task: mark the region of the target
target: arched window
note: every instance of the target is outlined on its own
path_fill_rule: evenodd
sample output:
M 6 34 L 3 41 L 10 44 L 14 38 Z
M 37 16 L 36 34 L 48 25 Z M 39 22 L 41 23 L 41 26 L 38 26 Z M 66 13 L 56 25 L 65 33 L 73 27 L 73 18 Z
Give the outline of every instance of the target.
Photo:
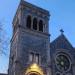
M 39 31 L 42 31 L 43 33 L 43 21 L 41 19 L 39 22 Z
M 26 23 L 27 28 L 31 28 L 31 17 L 30 14 L 27 18 L 27 25 Z
M 34 18 L 33 21 L 33 29 L 37 30 L 37 18 Z

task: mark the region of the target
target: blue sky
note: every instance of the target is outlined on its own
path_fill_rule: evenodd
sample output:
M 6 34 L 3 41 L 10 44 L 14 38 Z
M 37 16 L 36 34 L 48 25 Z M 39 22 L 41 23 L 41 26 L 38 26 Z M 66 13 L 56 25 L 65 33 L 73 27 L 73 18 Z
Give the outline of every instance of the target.
M 60 31 L 58 31 L 62 28 L 64 31 L 65 36 L 67 37 L 71 44 L 75 47 L 75 39 L 74 41 L 75 37 L 75 0 L 25 0 L 40 7 L 45 9 L 49 11 L 51 15 L 50 17 L 49 26 L 49 31 L 51 35 L 51 41 L 53 40 L 60 35 Z M 20 1 L 21 0 L 0 0 L 0 21 L 3 25 L 4 23 L 4 29 L 5 29 L 7 34 L 10 39 L 12 35 L 12 21 L 15 14 L 17 8 Z M 0 72 L 3 73 L 1 72 L 7 73 L 8 66 L 8 62 L 9 58 L 8 56 L 0 55 Z M 9 50 L 7 52 L 9 55 Z

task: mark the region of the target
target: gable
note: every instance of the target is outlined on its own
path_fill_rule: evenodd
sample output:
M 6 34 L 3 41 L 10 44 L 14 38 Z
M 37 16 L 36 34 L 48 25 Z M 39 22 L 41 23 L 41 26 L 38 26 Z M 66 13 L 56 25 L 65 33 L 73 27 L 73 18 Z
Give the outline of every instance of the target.
M 56 38 L 53 42 L 50 43 L 50 47 L 56 49 L 70 49 L 68 50 L 73 49 L 72 45 L 70 43 L 64 35 L 65 34 L 61 34 L 60 36 Z

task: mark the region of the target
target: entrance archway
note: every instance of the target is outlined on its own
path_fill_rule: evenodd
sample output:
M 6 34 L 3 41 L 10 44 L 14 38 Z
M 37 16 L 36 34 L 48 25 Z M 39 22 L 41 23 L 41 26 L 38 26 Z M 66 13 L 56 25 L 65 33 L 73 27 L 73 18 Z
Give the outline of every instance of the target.
M 36 75 L 38 74 L 32 73 L 29 75 Z
M 32 72 L 28 73 L 28 75 L 42 75 L 39 73 L 35 72 Z
M 27 69 L 25 73 L 25 75 L 44 75 L 43 71 L 41 67 L 35 63 L 33 64 L 29 67 Z

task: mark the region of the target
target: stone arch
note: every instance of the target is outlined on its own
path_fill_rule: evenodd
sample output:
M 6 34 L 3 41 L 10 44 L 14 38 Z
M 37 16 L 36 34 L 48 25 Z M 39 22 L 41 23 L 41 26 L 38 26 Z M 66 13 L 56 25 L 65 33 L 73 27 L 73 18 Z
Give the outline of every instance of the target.
M 25 75 L 44 75 L 43 71 L 41 67 L 35 63 L 34 63 L 28 67 L 25 73 Z

